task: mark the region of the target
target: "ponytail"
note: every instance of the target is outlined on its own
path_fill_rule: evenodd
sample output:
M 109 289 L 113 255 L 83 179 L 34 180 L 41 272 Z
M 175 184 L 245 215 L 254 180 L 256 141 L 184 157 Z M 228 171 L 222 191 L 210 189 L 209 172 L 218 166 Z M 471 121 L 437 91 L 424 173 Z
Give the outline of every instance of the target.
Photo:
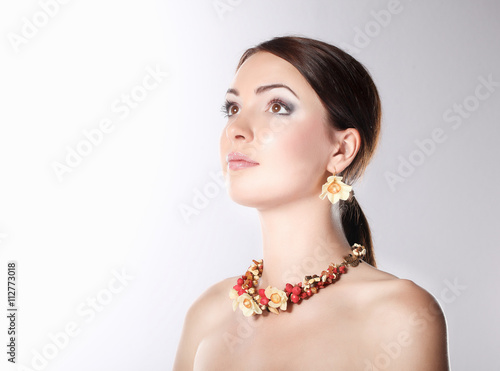
M 363 260 L 376 268 L 376 263 L 373 249 L 373 245 L 370 228 L 369 227 L 368 222 L 359 204 L 353 194 L 346 201 L 340 200 L 340 211 L 343 230 L 348 241 L 351 246 L 355 243 L 359 243 L 366 248 L 366 254 Z

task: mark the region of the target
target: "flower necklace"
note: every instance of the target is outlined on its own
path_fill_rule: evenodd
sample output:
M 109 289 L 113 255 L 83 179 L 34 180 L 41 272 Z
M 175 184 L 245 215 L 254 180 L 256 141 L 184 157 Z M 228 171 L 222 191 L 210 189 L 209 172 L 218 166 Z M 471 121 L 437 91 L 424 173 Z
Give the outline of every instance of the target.
M 320 275 L 305 276 L 304 280 L 294 285 L 287 283 L 283 291 L 269 285 L 266 289 L 257 289 L 258 281 L 263 273 L 263 259 L 257 261 L 253 260 L 253 264 L 249 267 L 246 273 L 237 280 L 237 284 L 230 290 L 229 296 L 233 301 L 233 312 L 239 306 L 245 316 L 251 316 L 257 314 L 262 314 L 263 309 L 278 315 L 280 310 L 285 311 L 289 300 L 293 303 L 297 303 L 315 294 L 321 289 L 337 281 L 341 275 L 347 272 L 347 265 L 355 267 L 360 263 L 366 253 L 365 247 L 356 243 L 351 248 L 353 253 L 344 257 L 344 261 L 338 265 L 331 263 L 326 271 L 322 271 Z

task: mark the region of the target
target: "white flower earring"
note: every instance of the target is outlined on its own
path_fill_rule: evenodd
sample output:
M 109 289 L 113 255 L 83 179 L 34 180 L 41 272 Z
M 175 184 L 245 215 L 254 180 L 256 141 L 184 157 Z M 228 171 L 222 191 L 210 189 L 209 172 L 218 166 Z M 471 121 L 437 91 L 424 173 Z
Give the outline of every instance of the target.
M 322 186 L 322 192 L 319 197 L 323 199 L 327 196 L 331 203 L 334 204 L 340 200 L 347 200 L 353 187 L 346 184 L 341 181 L 343 177 L 335 176 L 337 175 L 332 175 L 327 178 L 327 182 Z

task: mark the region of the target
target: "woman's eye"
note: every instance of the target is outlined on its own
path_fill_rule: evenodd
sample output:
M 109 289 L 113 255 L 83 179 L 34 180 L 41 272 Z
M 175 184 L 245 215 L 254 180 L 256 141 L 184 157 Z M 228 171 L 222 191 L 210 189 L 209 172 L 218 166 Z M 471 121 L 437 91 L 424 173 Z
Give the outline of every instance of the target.
M 281 101 L 272 101 L 271 104 L 270 109 L 269 107 L 270 112 L 281 115 L 287 115 L 291 113 L 291 110 L 289 106 L 283 102 Z
M 227 110 L 228 116 L 232 116 L 234 114 L 238 113 L 239 109 L 238 106 L 234 105 L 230 105 Z
M 271 105 L 266 112 L 270 111 L 271 113 L 281 115 L 288 115 L 293 112 L 293 107 L 288 105 L 279 99 L 274 99 L 276 100 L 271 101 Z M 222 113 L 227 117 L 231 117 L 235 114 L 239 113 L 240 109 L 234 102 L 226 101 L 221 108 Z
M 234 102 L 232 102 L 226 100 L 222 106 L 221 108 L 221 112 L 223 113 L 225 117 L 229 117 L 236 113 L 238 113 L 239 109 L 237 105 L 236 106 Z

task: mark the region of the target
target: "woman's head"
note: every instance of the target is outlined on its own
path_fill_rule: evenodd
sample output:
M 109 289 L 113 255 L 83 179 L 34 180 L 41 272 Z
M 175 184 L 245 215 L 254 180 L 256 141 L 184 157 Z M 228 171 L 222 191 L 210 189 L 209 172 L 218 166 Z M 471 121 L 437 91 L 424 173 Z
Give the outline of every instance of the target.
M 225 109 L 229 115 L 227 125 L 221 136 L 221 160 L 224 166 L 229 152 L 241 152 L 260 164 L 243 170 L 223 169 L 231 175 L 226 177 L 231 197 L 238 203 L 258 208 L 269 207 L 310 196 L 318 198 L 322 185 L 332 173 L 342 176 L 345 183 L 352 184 L 364 171 L 376 147 L 380 129 L 380 101 L 375 85 L 365 68 L 353 58 L 338 48 L 320 41 L 301 37 L 277 37 L 247 50 L 240 59 L 232 85 L 228 91 Z M 366 220 L 356 200 L 351 197 L 348 201 L 341 201 L 342 222 L 347 239 L 351 243 L 358 242 L 368 246 L 368 263 L 375 264 L 371 252 L 371 237 Z
M 285 60 L 296 68 L 315 92 L 327 112 L 327 122 L 334 130 L 327 131 L 331 136 L 337 131 L 353 128 L 357 130 L 361 138 L 361 145 L 357 154 L 351 164 L 337 175 L 343 176 L 343 181 L 352 185 L 362 174 L 370 160 L 377 146 L 380 130 L 381 106 L 378 92 L 370 75 L 360 62 L 337 47 L 318 40 L 301 37 L 277 37 L 247 50 L 242 56 L 237 67 L 237 71 L 247 59 L 258 52 L 268 52 Z
M 221 137 L 221 160 L 224 165 L 227 155 L 232 152 L 238 152 L 244 154 L 260 165 L 250 168 L 234 170 L 227 168 L 228 190 L 232 199 L 241 204 L 263 210 L 282 204 L 307 197 L 315 197 L 324 182 L 331 150 L 326 122 L 326 112 L 311 86 L 295 67 L 283 59 L 268 52 L 258 52 L 251 56 L 239 68 L 226 96 L 228 112 L 228 123 Z

